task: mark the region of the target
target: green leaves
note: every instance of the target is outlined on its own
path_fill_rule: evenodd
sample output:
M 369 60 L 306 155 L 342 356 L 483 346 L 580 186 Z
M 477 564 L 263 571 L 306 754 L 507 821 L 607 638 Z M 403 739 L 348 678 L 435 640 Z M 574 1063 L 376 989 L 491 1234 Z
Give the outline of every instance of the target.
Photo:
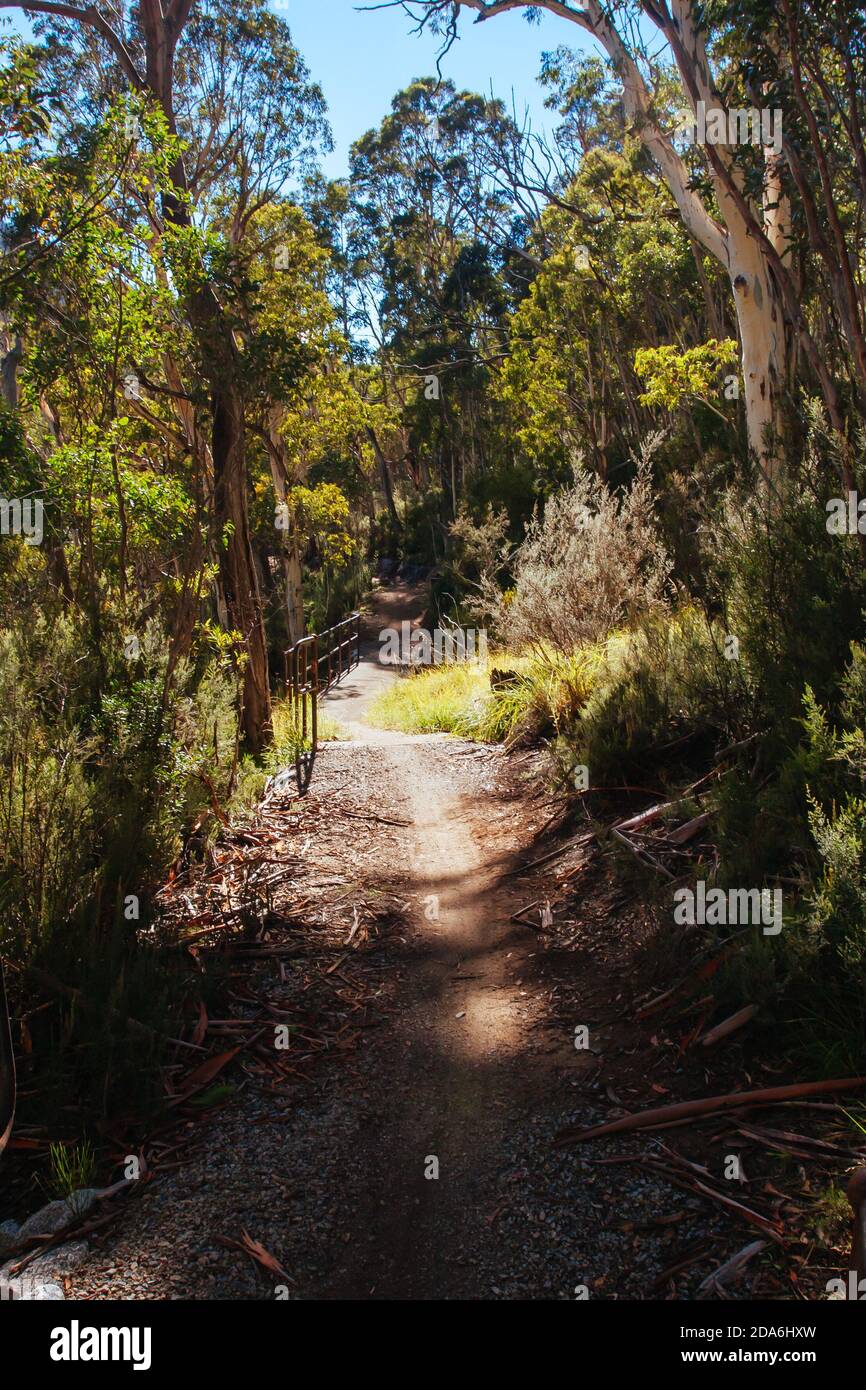
M 718 395 L 720 375 L 725 367 L 731 366 L 738 361 L 738 345 L 732 338 L 721 341 L 712 340 L 683 352 L 673 345 L 639 349 L 634 358 L 636 372 L 647 384 L 647 389 L 640 397 L 642 404 L 673 410 L 687 397 L 704 397 L 714 390 Z

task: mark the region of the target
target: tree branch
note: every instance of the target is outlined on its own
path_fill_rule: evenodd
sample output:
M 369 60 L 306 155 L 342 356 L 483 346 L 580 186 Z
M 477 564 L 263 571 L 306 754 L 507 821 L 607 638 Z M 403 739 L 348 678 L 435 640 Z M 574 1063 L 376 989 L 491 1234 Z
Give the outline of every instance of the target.
M 652 96 L 634 58 L 610 21 L 600 0 L 589 0 L 585 9 L 578 9 L 560 0 L 455 0 L 460 6 L 477 12 L 479 22 L 516 8 L 545 10 L 576 24 L 597 39 L 608 55 L 620 79 L 626 111 L 643 143 L 658 163 L 688 230 L 701 245 L 723 265 L 727 265 L 727 232 L 709 213 L 690 185 L 689 171 L 668 137 L 662 132 L 652 111 Z
M 0 8 L 16 8 L 28 13 L 40 13 L 78 21 L 94 29 L 105 39 L 132 85 L 140 92 L 146 88 L 145 78 L 139 73 L 132 56 L 121 37 L 94 5 L 80 6 L 64 3 L 60 0 L 32 0 L 28 3 L 23 3 L 19 0 L 0 0 Z

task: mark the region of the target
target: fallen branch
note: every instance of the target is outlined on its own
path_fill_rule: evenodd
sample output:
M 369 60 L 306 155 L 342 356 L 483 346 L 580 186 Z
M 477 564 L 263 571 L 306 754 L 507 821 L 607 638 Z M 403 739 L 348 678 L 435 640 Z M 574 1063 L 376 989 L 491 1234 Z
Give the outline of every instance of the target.
M 857 1089 L 866 1086 L 866 1077 L 857 1077 L 790 1085 L 746 1092 L 740 1092 L 657 1107 L 584 1130 L 568 1129 L 559 1132 L 553 1143 L 557 1147 L 612 1133 L 652 1127 L 663 1122 L 720 1112 L 725 1110 L 760 1104 L 770 1104 L 803 1096 Z
M 414 825 L 414 821 L 386 817 L 377 815 L 373 813 L 363 813 L 353 812 L 342 807 L 338 809 L 337 814 L 360 820 L 377 822 L 378 823 L 402 827 L 410 827 Z
M 532 869 L 566 852 L 571 848 L 575 848 L 590 841 L 595 838 L 595 832 L 590 832 L 565 843 L 556 849 L 535 860 L 523 865 L 518 866 L 502 875 L 506 878 L 528 872 Z
M 611 834 L 624 845 L 643 863 L 648 865 L 661 873 L 670 880 L 674 880 L 675 875 L 645 850 L 637 847 L 616 827 L 611 827 Z
M 666 811 L 674 809 L 679 803 L 678 801 L 670 801 L 659 803 L 645 811 L 634 816 L 624 821 L 618 822 L 612 829 L 621 831 L 637 829 L 656 819 Z

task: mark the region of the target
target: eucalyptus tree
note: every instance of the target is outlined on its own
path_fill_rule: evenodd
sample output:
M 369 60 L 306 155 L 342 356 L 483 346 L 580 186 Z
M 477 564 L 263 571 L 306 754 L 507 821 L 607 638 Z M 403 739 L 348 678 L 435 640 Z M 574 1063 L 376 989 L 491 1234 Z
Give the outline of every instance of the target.
M 485 467 L 485 421 L 489 414 L 490 371 L 501 358 L 510 289 L 504 276 L 511 242 L 522 237 L 514 203 L 492 173 L 485 155 L 491 140 L 504 138 L 511 123 L 501 103 L 456 90 L 451 83 L 426 77 L 398 94 L 380 128 L 367 132 L 351 149 L 347 251 L 357 289 L 357 309 L 381 372 L 383 401 L 398 407 L 409 430 L 404 459 L 410 478 L 421 487 L 433 476 L 450 499 L 453 515 L 466 479 Z
M 749 443 L 771 485 L 782 466 L 790 433 L 790 388 L 801 355 L 822 393 L 836 435 L 844 483 L 854 484 L 844 405 L 833 365 L 822 351 L 803 294 L 795 235 L 801 220 L 812 221 L 805 182 L 812 180 L 833 137 L 815 115 L 817 104 L 845 133 L 852 161 L 861 167 L 862 12 L 851 0 L 828 10 L 807 0 L 699 4 L 696 0 L 584 0 L 419 0 L 401 5 L 417 22 L 438 28 L 447 44 L 455 38 L 462 9 L 481 23 L 518 8 L 537 21 L 544 10 L 590 35 L 601 47 L 616 76 L 629 129 L 640 139 L 662 173 L 689 234 L 726 272 L 738 320 Z M 830 227 L 840 315 L 853 353 L 861 351 L 846 268 L 855 265 L 851 241 Z M 672 125 L 658 102 L 659 48 L 677 76 L 681 115 Z M 810 146 L 799 151 L 810 167 L 807 179 L 799 178 L 789 142 L 797 109 Z M 822 87 L 821 51 L 836 54 L 826 91 Z M 792 99 L 773 105 L 787 83 Z M 821 172 L 821 197 L 828 208 L 827 181 Z
M 162 382 L 146 381 L 145 389 L 168 393 L 189 446 L 199 462 L 212 517 L 212 546 L 218 570 L 218 591 L 222 618 L 242 644 L 244 730 L 250 750 L 257 751 L 269 736 L 270 700 L 267 642 L 250 533 L 245 368 L 237 328 L 250 287 L 238 271 L 235 252 L 251 219 L 270 202 L 287 195 L 290 179 L 304 175 L 317 144 L 327 139 L 321 93 L 311 82 L 284 23 L 269 12 L 262 0 L 193 4 L 193 0 L 142 0 L 132 7 L 68 4 L 60 0 L 36 0 L 25 8 L 34 15 L 52 61 L 63 75 L 70 120 L 85 124 L 119 94 L 128 93 L 141 111 L 158 111 L 169 138 L 175 140 L 167 187 L 152 214 L 152 235 L 170 247 L 171 269 L 164 283 L 176 288 L 190 332 L 191 355 L 180 365 L 170 338 L 164 344 Z

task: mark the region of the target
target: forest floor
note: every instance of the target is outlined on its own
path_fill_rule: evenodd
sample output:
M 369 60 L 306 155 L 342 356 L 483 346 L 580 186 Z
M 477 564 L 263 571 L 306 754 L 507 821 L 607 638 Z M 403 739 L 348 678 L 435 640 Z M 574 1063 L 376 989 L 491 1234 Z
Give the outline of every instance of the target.
M 710 1189 L 747 1204 L 765 1183 L 747 1158 L 745 1183 L 724 1182 L 724 1155 L 743 1149 L 725 1116 L 709 1128 L 610 1136 L 574 1147 L 555 1147 L 556 1132 L 668 1101 L 788 1079 L 748 1073 L 736 1041 L 712 1067 L 682 1048 L 678 1032 L 658 1020 L 640 1021 L 636 1001 L 670 982 L 653 943 L 653 916 L 592 845 L 567 845 L 535 751 L 507 752 L 442 736 L 410 736 L 374 730 L 364 719 L 370 700 L 394 674 L 377 665 L 376 631 L 417 614 L 417 595 L 390 589 L 375 597 L 364 663 L 326 704 L 353 737 L 321 749 L 307 797 L 280 783 L 251 822 L 246 842 L 280 846 L 269 854 L 287 868 L 264 922 L 224 954 L 227 976 L 221 1009 L 196 1035 L 216 1048 L 240 1047 L 219 1071 L 220 1103 L 200 1113 L 183 1104 L 182 1062 L 165 1074 L 177 1128 L 148 1149 L 149 1176 L 115 1225 L 61 1266 L 68 1299 L 307 1299 L 534 1299 L 694 1297 L 706 1276 L 762 1234 L 734 1208 L 679 1181 L 670 1150 L 705 1166 Z M 772 1238 L 728 1295 L 793 1296 L 790 1261 Z M 293 1019 L 289 1051 L 275 1052 L 269 1035 L 279 1019 Z M 781 1220 L 786 1193 L 761 1197 Z M 245 1236 L 265 1249 L 265 1260 L 242 1253 Z M 588 1027 L 589 1048 L 575 1048 L 575 1028 Z M 541 929 L 540 906 L 553 903 L 553 920 Z

